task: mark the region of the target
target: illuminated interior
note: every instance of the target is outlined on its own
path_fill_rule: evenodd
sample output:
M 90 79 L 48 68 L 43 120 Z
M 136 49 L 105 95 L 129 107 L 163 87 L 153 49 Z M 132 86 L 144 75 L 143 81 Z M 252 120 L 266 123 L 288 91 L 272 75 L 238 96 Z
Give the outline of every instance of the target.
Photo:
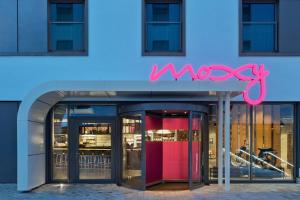
M 123 180 L 131 186 L 135 185 L 144 184 L 149 188 L 153 186 L 157 187 L 159 184 L 172 183 L 181 183 L 180 188 L 184 189 L 188 189 L 189 185 L 189 127 L 190 117 L 192 118 L 191 123 L 192 128 L 191 133 L 191 137 L 192 141 L 191 145 L 191 166 L 192 176 L 191 180 L 196 184 L 201 184 L 202 180 L 202 165 L 201 161 L 202 155 L 202 114 L 195 113 L 191 116 L 191 112 L 182 110 L 155 110 L 151 111 L 146 111 L 144 125 L 145 123 L 145 180 L 142 179 L 142 167 L 141 158 L 142 152 L 141 115 L 127 116 L 123 118 Z
M 233 104 L 231 108 L 231 150 L 230 154 L 231 158 L 231 180 L 292 180 L 294 176 L 294 157 L 293 143 L 294 125 L 294 109 L 292 104 L 264 104 L 252 108 L 248 105 L 244 104 Z M 216 105 L 210 106 L 209 127 L 209 153 L 210 179 L 217 179 L 217 136 Z

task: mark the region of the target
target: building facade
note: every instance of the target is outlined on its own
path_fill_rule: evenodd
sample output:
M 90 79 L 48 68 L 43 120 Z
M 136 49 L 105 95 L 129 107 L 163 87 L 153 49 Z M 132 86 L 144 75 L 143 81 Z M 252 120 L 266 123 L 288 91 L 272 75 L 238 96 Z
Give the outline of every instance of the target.
M 230 190 L 230 182 L 296 182 L 300 172 L 300 93 L 297 88 L 300 83 L 298 76 L 300 61 L 300 25 L 298 25 L 300 2 L 296 0 L 212 0 L 206 1 L 190 0 L 0 0 L 0 65 L 1 69 L 0 118 L 1 129 L 0 154 L 3 161 L 0 167 L 0 183 L 17 183 L 19 191 L 28 191 L 47 183 L 115 183 L 122 186 L 145 190 L 158 184 L 180 183 L 191 189 L 210 183 L 225 183 L 226 189 Z

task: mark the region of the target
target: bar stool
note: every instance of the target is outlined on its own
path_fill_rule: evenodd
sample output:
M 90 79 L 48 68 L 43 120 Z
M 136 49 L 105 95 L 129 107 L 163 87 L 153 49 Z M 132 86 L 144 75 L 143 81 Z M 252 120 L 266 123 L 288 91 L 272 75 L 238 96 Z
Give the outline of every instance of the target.
M 94 162 L 95 168 L 100 168 L 101 166 L 101 159 L 100 161 L 101 157 L 99 155 L 95 155 L 94 158 Z
M 62 155 L 62 166 L 63 168 L 67 168 L 68 164 L 68 154 L 64 153 Z
M 80 155 L 79 158 L 79 164 L 80 168 L 84 168 L 84 159 L 83 155 Z
M 58 153 L 54 154 L 55 160 L 55 167 L 58 168 L 59 168 L 61 163 L 60 162 L 60 154 L 56 154 Z
M 105 156 L 104 159 L 104 168 L 106 169 L 110 169 L 111 165 L 110 156 Z

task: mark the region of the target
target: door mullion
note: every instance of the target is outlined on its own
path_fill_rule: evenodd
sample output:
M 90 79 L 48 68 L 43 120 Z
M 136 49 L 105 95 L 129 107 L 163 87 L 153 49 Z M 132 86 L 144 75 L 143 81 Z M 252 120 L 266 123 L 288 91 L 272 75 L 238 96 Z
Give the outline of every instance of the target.
M 78 121 L 74 119 L 70 119 L 70 126 L 69 139 L 69 179 L 71 183 L 75 183 L 79 181 L 79 178 L 77 158 L 78 142 Z
M 114 120 L 110 120 L 109 122 L 111 125 L 111 136 L 110 134 L 111 140 L 111 178 L 114 182 L 116 179 L 116 163 L 117 157 L 116 150 L 115 146 L 116 148 L 116 124 Z
M 192 162 L 192 117 L 193 113 L 192 110 L 189 114 L 189 118 L 188 133 L 188 175 L 189 187 L 191 190 L 193 186 L 192 177 L 192 165 L 193 167 Z

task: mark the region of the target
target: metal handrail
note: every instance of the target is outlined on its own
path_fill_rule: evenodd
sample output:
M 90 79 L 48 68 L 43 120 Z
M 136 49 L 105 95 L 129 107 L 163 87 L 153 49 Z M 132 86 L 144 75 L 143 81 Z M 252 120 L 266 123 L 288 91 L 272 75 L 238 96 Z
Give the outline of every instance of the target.
M 282 159 L 274 154 L 270 152 L 264 152 L 278 159 L 284 163 L 288 164 L 289 166 L 294 167 L 293 165 L 286 161 Z
M 276 167 L 265 161 L 260 158 L 258 158 L 258 157 L 254 155 L 250 155 L 249 153 L 245 151 L 240 149 L 240 151 L 248 155 L 253 157 L 255 159 L 259 161 L 264 163 L 265 164 L 278 171 L 284 174 L 286 175 L 284 176 L 289 176 L 289 174 L 283 171 Z
M 231 156 L 236 158 L 237 159 L 242 161 L 249 165 L 250 165 L 250 162 L 241 157 L 234 154 L 235 153 L 230 152 L 230 154 Z M 261 167 L 253 163 L 252 164 L 252 165 L 258 168 L 262 168 Z M 223 148 L 224 153 L 225 151 L 225 149 Z
M 250 162 L 241 157 L 234 154 L 235 153 L 230 152 L 231 156 L 235 157 L 235 158 L 244 162 L 249 165 L 250 165 Z M 258 168 L 262 168 L 261 167 L 253 163 L 252 164 L 253 166 Z M 225 149 L 222 150 L 225 152 Z

